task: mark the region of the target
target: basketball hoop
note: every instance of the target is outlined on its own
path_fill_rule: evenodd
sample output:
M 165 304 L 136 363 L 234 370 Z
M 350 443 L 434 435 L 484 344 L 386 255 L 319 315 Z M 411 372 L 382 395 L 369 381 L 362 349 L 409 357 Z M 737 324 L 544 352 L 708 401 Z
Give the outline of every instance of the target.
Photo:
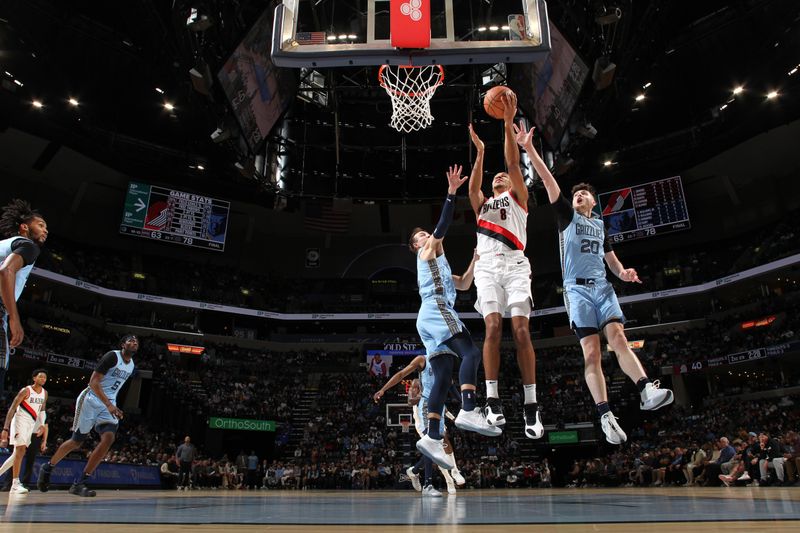
M 407 413 L 403 413 L 398 416 L 398 421 L 402 429 L 402 433 L 409 433 L 409 429 L 411 425 L 412 421 L 412 415 Z
M 391 98 L 393 109 L 390 126 L 400 132 L 410 132 L 425 128 L 431 125 L 433 118 L 430 109 L 430 101 L 436 90 L 444 81 L 444 68 L 440 65 L 412 66 L 406 65 L 398 66 L 382 65 L 379 70 L 378 76 L 380 84 Z

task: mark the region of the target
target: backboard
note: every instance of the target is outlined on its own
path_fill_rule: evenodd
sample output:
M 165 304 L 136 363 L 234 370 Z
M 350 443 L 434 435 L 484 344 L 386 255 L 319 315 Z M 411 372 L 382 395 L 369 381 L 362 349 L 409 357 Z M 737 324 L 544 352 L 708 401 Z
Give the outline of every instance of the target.
M 427 48 L 396 48 L 392 43 L 390 16 L 390 2 L 404 2 L 417 7 L 419 0 L 366 0 L 366 12 L 364 0 L 283 0 L 275 12 L 271 51 L 273 62 L 281 67 L 345 67 L 350 66 L 487 64 L 532 62 L 546 55 L 551 49 L 546 2 L 542 0 L 510 0 L 489 2 L 474 0 L 425 0 L 422 6 L 429 6 L 430 44 Z

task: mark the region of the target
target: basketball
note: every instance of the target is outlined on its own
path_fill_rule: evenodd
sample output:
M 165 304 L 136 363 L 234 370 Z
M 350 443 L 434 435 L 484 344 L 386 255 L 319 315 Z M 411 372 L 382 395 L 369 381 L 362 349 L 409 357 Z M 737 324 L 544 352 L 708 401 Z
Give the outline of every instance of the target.
M 505 86 L 497 86 L 492 88 L 485 94 L 483 103 L 486 113 L 490 116 L 496 119 L 502 119 L 505 107 L 504 103 L 501 97 L 506 93 L 513 93 L 512 90 Z

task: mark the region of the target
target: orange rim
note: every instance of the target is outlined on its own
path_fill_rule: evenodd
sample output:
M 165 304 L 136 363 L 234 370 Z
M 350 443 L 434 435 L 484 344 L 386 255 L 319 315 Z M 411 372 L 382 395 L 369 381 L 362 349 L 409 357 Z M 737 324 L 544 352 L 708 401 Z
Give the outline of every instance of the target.
M 420 93 L 400 91 L 388 86 L 387 85 L 383 78 L 384 70 L 392 66 L 383 64 L 379 70 L 378 77 L 380 86 L 396 95 L 414 98 L 419 96 L 423 96 L 435 90 L 438 86 L 443 84 L 445 76 L 444 70 L 441 65 L 426 65 L 422 66 L 408 65 L 399 65 L 398 68 L 407 69 L 419 69 L 426 68 L 430 66 L 436 66 L 439 70 L 439 78 L 436 83 L 424 91 Z

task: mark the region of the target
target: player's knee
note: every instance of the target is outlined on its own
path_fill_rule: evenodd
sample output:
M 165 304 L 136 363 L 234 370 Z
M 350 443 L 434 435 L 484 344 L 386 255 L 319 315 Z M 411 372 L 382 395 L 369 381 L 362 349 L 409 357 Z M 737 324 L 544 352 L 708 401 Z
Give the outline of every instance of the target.
M 585 364 L 586 368 L 593 368 L 601 364 L 601 353 L 599 349 L 584 350 L 584 356 Z
M 512 327 L 512 332 L 515 343 L 518 346 L 531 343 L 530 333 L 529 326 L 526 322 L 521 324 L 514 324 Z
M 486 334 L 485 332 L 486 341 L 499 341 L 502 333 L 502 315 L 499 313 L 493 313 L 484 317 Z
M 619 346 L 626 345 L 628 341 L 622 327 L 619 323 L 611 323 L 608 327 L 607 332 L 607 336 L 609 344 L 613 346 Z M 616 349 L 614 353 L 617 353 Z

